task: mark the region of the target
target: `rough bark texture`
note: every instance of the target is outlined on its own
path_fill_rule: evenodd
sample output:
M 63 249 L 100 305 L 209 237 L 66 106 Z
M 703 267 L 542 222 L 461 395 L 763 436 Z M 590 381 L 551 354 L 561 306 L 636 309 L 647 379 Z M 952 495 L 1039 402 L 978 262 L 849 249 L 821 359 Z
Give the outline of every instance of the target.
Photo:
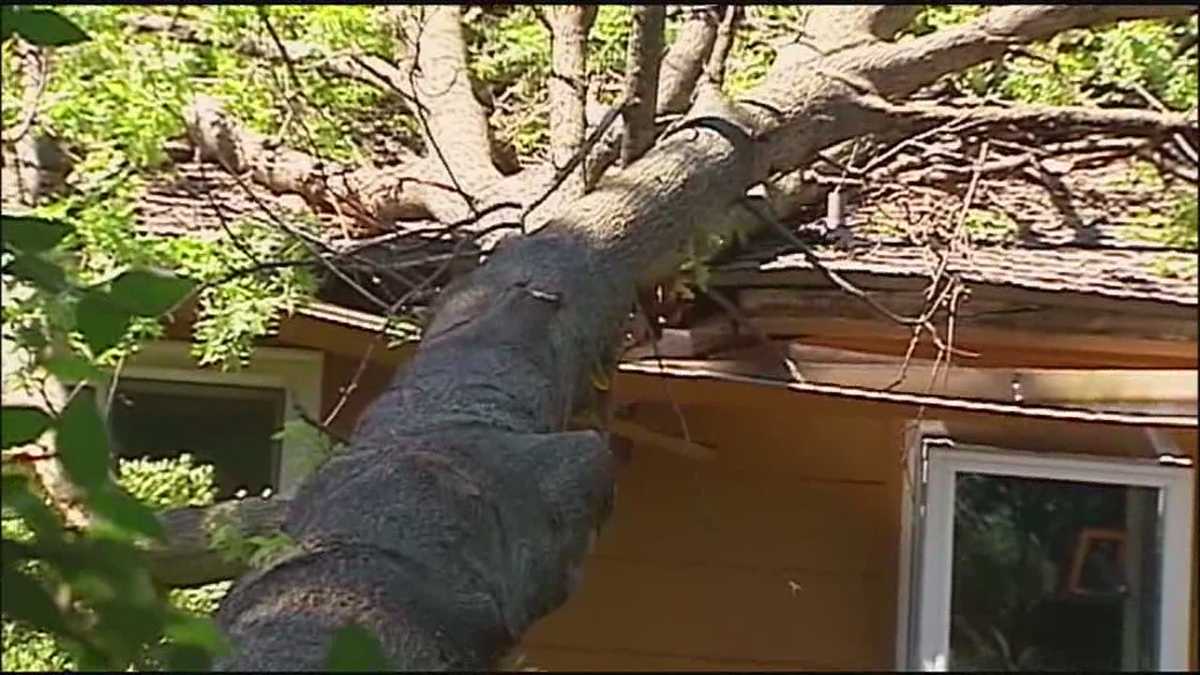
M 295 555 L 241 579 L 221 608 L 219 620 L 236 647 L 222 669 L 287 671 L 320 669 L 332 634 L 347 623 L 360 623 L 377 636 L 398 669 L 485 669 L 514 645 L 532 622 L 560 605 L 572 591 L 592 537 L 612 506 L 612 459 L 602 432 L 566 430 L 571 413 L 593 404 L 593 373 L 613 368 L 620 327 L 633 301 L 635 286 L 653 283 L 676 269 L 695 234 L 719 232 L 751 220 L 746 194 L 751 186 L 805 167 L 824 148 L 859 135 L 942 124 L 951 111 L 892 102 L 943 75 L 997 56 L 1009 45 L 1048 36 L 1062 29 L 1122 18 L 1187 14 L 1188 7 L 1004 7 L 967 26 L 898 44 L 887 41 L 914 15 L 911 7 L 814 7 L 809 26 L 821 28 L 824 38 L 787 48 L 763 84 L 733 103 L 712 87 L 636 161 L 600 179 L 593 191 L 549 210 L 545 226 L 530 236 L 502 243 L 481 268 L 444 291 L 417 356 L 361 419 L 349 452 L 332 460 L 307 481 L 288 508 L 283 528 L 301 545 Z M 509 189 L 488 158 L 486 119 L 471 95 L 456 7 L 400 11 L 410 49 L 412 97 L 427 109 L 427 138 L 442 151 L 420 161 L 444 187 L 414 186 L 426 210 L 443 223 L 456 222 Z M 695 25 L 700 46 L 685 63 L 699 75 L 716 41 L 716 21 Z M 1173 115 L 1154 118 L 1159 130 L 1195 127 Z M 676 106 L 678 95 L 658 96 Z M 467 195 L 491 195 L 474 204 Z M 514 187 L 507 198 L 525 199 Z
M 548 84 L 550 102 L 549 127 L 551 142 L 551 161 L 557 170 L 565 169 L 583 145 L 586 127 L 587 75 L 586 38 L 596 14 L 596 7 L 563 5 L 546 7 L 540 12 L 552 35 L 552 75 Z M 581 165 L 566 178 L 560 188 L 564 196 L 573 198 L 584 194 L 585 167 Z
M 653 144 L 656 133 L 654 119 L 657 108 L 657 91 L 663 46 L 663 33 L 665 22 L 665 6 L 644 6 L 633 9 L 633 25 L 628 45 L 627 56 L 628 63 L 625 102 L 622 112 L 626 128 L 621 150 L 621 164 L 627 166 L 642 155 Z

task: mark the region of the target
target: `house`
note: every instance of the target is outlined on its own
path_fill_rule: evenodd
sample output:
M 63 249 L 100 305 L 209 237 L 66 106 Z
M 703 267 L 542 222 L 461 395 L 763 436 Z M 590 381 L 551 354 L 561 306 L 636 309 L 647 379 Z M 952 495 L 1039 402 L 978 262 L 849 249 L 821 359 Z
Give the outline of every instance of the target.
M 764 234 L 711 264 L 710 286 L 736 306 L 738 317 L 699 298 L 673 317 L 654 346 L 630 350 L 615 381 L 620 469 L 617 508 L 586 568 L 584 584 L 564 607 L 535 626 L 519 650 L 518 664 L 544 669 L 1050 669 L 1197 669 L 1197 650 L 1197 313 L 1196 248 L 1129 234 L 1165 226 L 1155 216 L 1175 208 L 1171 190 L 1109 181 L 1130 166 L 1112 158 L 1089 166 L 1086 152 L 1068 169 L 1025 176 L 1019 164 L 981 181 L 974 206 L 966 195 L 970 174 L 906 182 L 902 170 L 878 184 L 841 179 L 841 223 L 822 208 L 794 229 L 831 270 L 898 313 L 919 313 L 932 275 L 957 276 L 971 291 L 957 306 L 952 330 L 943 312 L 937 326 L 957 350 L 949 364 L 927 338 L 910 351 L 911 330 L 836 287 L 789 242 Z M 139 447 L 188 448 L 217 462 L 223 490 L 291 492 L 313 462 L 309 448 L 271 441 L 270 431 L 290 417 L 333 418 L 330 427 L 344 436 L 412 350 L 385 348 L 384 320 L 334 286 L 284 321 L 244 370 L 227 373 L 196 368 L 187 355 L 190 318 L 178 312 L 167 337 L 126 364 L 119 389 L 141 413 L 114 413 L 118 436 Z M 214 204 L 251 213 L 254 208 L 211 166 L 205 178 L 181 164 L 181 178 L 219 198 L 202 200 L 161 185 L 147 194 L 139 213 L 148 230 L 193 232 L 215 228 Z M 237 457 L 221 457 L 223 442 L 233 433 L 243 434 Z M 930 245 L 938 236 L 953 243 L 967 226 L 971 245 Z

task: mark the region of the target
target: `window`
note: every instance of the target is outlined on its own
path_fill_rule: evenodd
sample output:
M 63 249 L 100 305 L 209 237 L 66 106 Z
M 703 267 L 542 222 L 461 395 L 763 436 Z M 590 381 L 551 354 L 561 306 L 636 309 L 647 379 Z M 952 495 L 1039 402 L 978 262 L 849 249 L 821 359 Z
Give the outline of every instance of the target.
M 110 411 L 110 424 L 117 453 L 122 456 L 166 457 L 186 452 L 214 466 L 220 499 L 244 489 L 250 494 L 261 494 L 264 488 L 289 495 L 312 465 L 309 448 L 285 440 L 281 443 L 273 438 L 286 421 L 297 418 L 301 410 L 313 418 L 319 416 L 323 357 L 320 352 L 266 347 L 257 348 L 248 367 L 234 372 L 198 368 L 189 353 L 188 343 L 163 341 L 148 344 L 121 369 Z
M 279 443 L 271 438 L 284 422 L 285 391 L 280 388 L 206 384 L 125 377 L 119 379 L 109 414 L 109 422 L 117 455 L 124 457 L 173 457 L 188 452 L 199 461 L 213 465 L 220 500 L 244 490 L 250 494 L 260 494 L 266 489 L 276 490 L 280 455 Z
M 1187 669 L 1194 469 L 1141 460 L 1064 457 L 924 440 L 911 553 L 908 666 L 928 670 L 1154 670 Z

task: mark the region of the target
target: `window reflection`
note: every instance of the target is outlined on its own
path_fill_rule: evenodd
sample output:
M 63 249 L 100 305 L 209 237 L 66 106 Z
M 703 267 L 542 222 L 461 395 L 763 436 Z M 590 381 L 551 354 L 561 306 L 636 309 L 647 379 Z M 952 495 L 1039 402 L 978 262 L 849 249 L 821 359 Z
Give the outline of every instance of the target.
M 1159 590 L 1156 575 L 1160 565 L 1157 503 L 1158 489 L 966 473 L 956 477 L 950 668 L 954 670 L 1153 670 L 1157 661 L 1158 628 L 1156 621 Z

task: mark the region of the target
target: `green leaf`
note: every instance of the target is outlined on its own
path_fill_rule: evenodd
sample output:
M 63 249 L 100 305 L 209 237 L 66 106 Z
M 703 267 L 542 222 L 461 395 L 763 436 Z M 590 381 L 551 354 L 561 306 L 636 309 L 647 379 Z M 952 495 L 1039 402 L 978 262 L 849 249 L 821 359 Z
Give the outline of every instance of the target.
M 114 305 L 104 293 L 96 291 L 88 291 L 76 306 L 76 327 L 83 336 L 93 354 L 97 356 L 118 343 L 124 336 L 133 316 L 127 311 Z
M 334 634 L 327 658 L 326 670 L 337 672 L 383 672 L 390 671 L 391 667 L 377 639 L 370 633 L 360 626 L 352 624 L 342 628 Z
M 44 541 L 57 541 L 61 533 L 60 522 L 40 498 L 30 491 L 27 476 L 17 475 L 4 475 L 0 485 L 4 505 L 16 511 L 39 538 Z M 11 543 L 5 540 L 4 547 L 8 547 Z
M 107 476 L 109 465 L 109 452 L 108 435 L 96 405 L 94 394 L 88 389 L 80 389 L 70 401 L 60 417 L 56 441 L 59 456 L 68 474 L 81 488 L 94 489 L 103 484 Z
M 5 269 L 4 271 L 18 278 L 27 280 L 46 290 L 57 292 L 67 287 L 65 273 L 60 266 L 33 254 L 19 254 Z
M 79 43 L 89 39 L 86 33 L 70 20 L 53 10 L 20 8 L 13 11 L 10 15 L 11 29 L 32 44 L 40 46 L 66 46 Z
M 67 354 L 50 358 L 41 364 L 46 371 L 66 384 L 73 384 L 88 381 L 98 381 L 105 377 L 104 372 L 82 357 L 75 354 Z
M 114 529 L 114 533 L 124 538 L 130 534 L 138 534 L 165 542 L 165 531 L 153 511 L 116 486 L 106 486 L 90 496 L 88 503 L 94 512 L 105 520 Z
M 40 409 L 24 406 L 5 406 L 0 412 L 0 435 L 2 435 L 2 448 L 6 449 L 35 441 L 50 425 L 52 421 L 49 415 Z
M 35 627 L 52 633 L 63 634 L 70 633 L 61 613 L 46 590 L 33 578 L 14 569 L 4 569 L 1 582 L 3 591 L 0 595 L 0 607 L 6 617 L 25 621 Z
M 177 306 L 189 295 L 197 284 L 192 280 L 153 270 L 132 270 L 122 274 L 112 282 L 110 297 L 114 303 L 134 314 L 140 316 L 154 317 L 161 315 Z
M 34 217 L 17 217 L 4 215 L 0 217 L 0 241 L 15 250 L 30 253 L 36 253 L 51 249 L 73 230 L 70 226 L 62 222 Z
M 167 646 L 167 653 L 165 659 L 167 672 L 209 672 L 212 668 L 212 659 L 208 651 L 202 648 L 186 644 L 175 644 Z
M 179 646 L 184 645 L 200 649 L 207 653 L 227 653 L 229 645 L 214 622 L 208 618 L 180 612 L 168 618 L 168 623 L 164 634 Z
M 13 6 L 0 5 L 0 42 L 8 40 L 11 36 L 13 31 L 12 26 L 12 16 L 15 10 Z

